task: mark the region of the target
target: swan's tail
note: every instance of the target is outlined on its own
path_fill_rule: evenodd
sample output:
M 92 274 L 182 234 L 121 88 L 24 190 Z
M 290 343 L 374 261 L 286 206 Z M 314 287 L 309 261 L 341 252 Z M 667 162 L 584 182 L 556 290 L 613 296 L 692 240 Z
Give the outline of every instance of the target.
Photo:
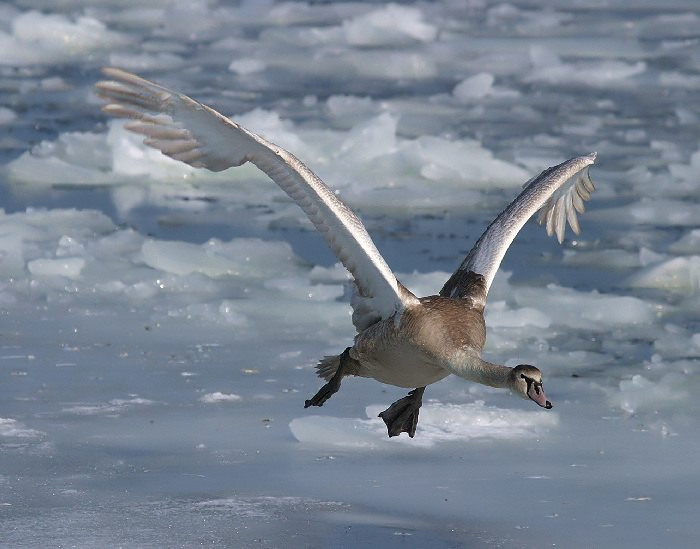
M 316 367 L 318 376 L 328 381 L 336 372 L 339 366 L 340 358 L 337 354 L 332 356 L 326 356 L 320 360 Z

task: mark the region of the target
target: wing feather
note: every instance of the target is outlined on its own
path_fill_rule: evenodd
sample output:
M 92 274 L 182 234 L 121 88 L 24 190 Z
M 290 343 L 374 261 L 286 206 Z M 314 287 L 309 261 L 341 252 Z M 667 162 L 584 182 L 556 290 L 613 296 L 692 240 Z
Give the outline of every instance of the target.
M 359 331 L 381 319 L 387 318 L 418 300 L 399 283 L 374 244 L 361 221 L 317 176 L 292 154 L 233 122 L 209 107 L 179 93 L 117 68 L 104 68 L 103 72 L 111 79 L 96 83 L 98 94 L 109 102 L 103 108 L 104 113 L 134 120 L 125 126 L 130 130 L 145 136 L 145 143 L 178 160 L 214 171 L 220 171 L 250 161 L 266 174 L 299 205 L 355 280 L 358 294 L 353 299 L 353 321 Z
M 549 168 L 527 183 L 520 195 L 502 212 L 495 219 L 481 236 L 460 266 L 443 287 L 439 294 L 452 297 L 462 297 L 465 293 L 462 285 L 467 273 L 482 275 L 484 279 L 484 290 L 482 298 L 484 301 L 494 277 L 509 246 L 526 221 L 539 209 L 538 222 L 545 225 L 548 236 L 556 235 L 559 242 L 563 241 L 567 220 L 573 231 L 578 235 L 580 228 L 576 214 L 584 212 L 584 201 L 589 199 L 595 189 L 587 168 L 595 162 L 596 152 L 588 155 L 573 158 L 559 165 Z

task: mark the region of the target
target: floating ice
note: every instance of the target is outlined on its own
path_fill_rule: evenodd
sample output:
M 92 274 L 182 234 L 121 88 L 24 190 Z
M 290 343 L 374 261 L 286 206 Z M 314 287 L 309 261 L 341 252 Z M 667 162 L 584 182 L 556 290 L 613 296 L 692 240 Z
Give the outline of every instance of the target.
M 198 272 L 214 277 L 226 275 L 235 274 L 237 264 L 229 259 L 216 254 L 210 247 L 205 245 L 201 246 L 183 242 L 169 242 L 148 240 L 142 245 L 141 254 L 144 263 L 153 268 L 179 275 L 183 275 Z
M 143 53 L 136 55 L 132 53 L 126 54 L 115 52 L 109 54 L 109 65 L 118 67 L 137 72 L 142 72 L 154 70 L 175 70 L 183 66 L 184 60 L 179 56 L 175 54 L 167 52 L 149 53 Z
M 516 165 L 495 158 L 492 152 L 482 147 L 478 142 L 469 140 L 453 141 L 438 137 L 424 136 L 403 145 L 403 157 L 408 164 L 415 164 L 422 176 L 430 180 L 443 182 L 448 181 L 463 181 L 473 188 L 513 187 L 517 187 L 529 179 L 528 172 Z
M 10 123 L 14 121 L 17 117 L 16 113 L 12 110 L 8 108 L 4 107 L 0 107 L 0 125 L 5 125 Z
M 304 130 L 283 119 L 275 112 L 256 109 L 234 118 L 239 122 L 274 142 L 291 150 L 310 165 L 355 208 L 375 209 L 381 206 L 394 207 L 399 199 L 403 208 L 416 204 L 431 207 L 465 205 L 472 207 L 480 201 L 469 190 L 489 190 L 498 187 L 518 187 L 532 175 L 518 165 L 497 158 L 479 142 L 471 139 L 453 140 L 432 136 L 423 136 L 413 139 L 398 137 L 397 132 L 397 117 L 387 112 L 356 122 L 348 132 Z M 120 213 L 125 216 L 143 204 L 161 204 L 172 209 L 202 209 L 206 203 L 196 198 L 215 199 L 238 206 L 271 201 L 284 195 L 259 170 L 249 165 L 217 173 L 196 169 L 174 160 L 143 144 L 139 136 L 125 130 L 123 122 L 112 120 L 107 135 L 87 132 L 62 134 L 56 141 L 44 142 L 9 163 L 6 168 L 9 177 L 30 186 L 45 185 L 113 185 L 112 197 Z M 405 183 L 396 186 L 395 166 L 400 164 L 406 175 Z M 308 224 L 304 215 L 297 207 L 284 213 Z M 405 186 L 415 180 L 423 185 L 412 185 L 409 193 Z M 176 200 L 189 196 L 190 200 Z
M 700 229 L 692 229 L 678 240 L 669 246 L 669 251 L 678 254 L 700 254 Z
M 588 265 L 597 266 L 609 269 L 627 269 L 639 267 L 641 264 L 639 253 L 618 249 L 611 248 L 602 250 L 563 250 L 563 263 L 570 265 Z
M 658 226 L 692 226 L 697 224 L 697 206 L 684 200 L 665 199 L 661 198 L 653 199 L 645 198 L 621 208 L 613 210 L 601 211 L 596 215 L 618 215 L 618 222 L 631 222 L 639 224 L 650 224 Z
M 218 392 L 208 393 L 200 397 L 200 401 L 207 404 L 223 403 L 240 401 L 242 398 L 241 396 L 236 394 L 230 393 L 221 392 L 217 391 Z
M 232 515 L 236 517 L 246 517 L 258 519 L 272 519 L 277 520 L 288 517 L 289 513 L 299 509 L 307 510 L 312 509 L 316 512 L 322 513 L 346 506 L 339 502 L 324 501 L 303 497 L 274 497 L 270 496 L 254 497 L 244 497 L 234 496 L 225 498 L 213 499 L 197 502 L 196 507 L 202 509 L 215 509 L 223 511 L 228 515 Z
M 485 316 L 487 325 L 492 329 L 503 328 L 521 328 L 525 327 L 548 328 L 551 324 L 551 318 L 538 309 L 531 307 L 526 307 L 514 309 L 509 309 L 504 301 L 495 301 L 491 300 L 488 305 Z
M 426 403 L 421 407 L 419 434 L 413 440 L 404 435 L 390 441 L 386 436 L 386 425 L 376 416 L 387 406 L 375 405 L 367 407 L 368 420 L 322 416 L 306 416 L 292 420 L 289 425 L 293 435 L 300 442 L 325 447 L 366 448 L 391 447 L 394 441 L 417 447 L 430 447 L 440 443 L 470 440 L 476 438 L 511 439 L 536 436 L 558 425 L 558 415 L 550 412 L 509 410 L 486 406 L 481 400 L 470 404 L 445 404 L 433 402 Z
M 652 381 L 639 374 L 633 376 L 628 380 L 620 381 L 620 392 L 612 395 L 612 401 L 624 411 L 631 414 L 644 410 L 651 410 L 673 406 L 680 400 L 687 398 L 687 393 L 684 389 L 685 377 L 676 373 L 665 374 L 660 380 Z
M 354 161 L 362 163 L 370 161 L 377 157 L 389 155 L 395 151 L 397 145 L 396 138 L 397 118 L 387 113 L 383 113 L 378 116 L 352 128 L 347 137 L 342 144 L 338 152 L 338 156 L 349 157 Z
M 612 86 L 625 81 L 644 72 L 647 67 L 645 62 L 641 61 L 633 63 L 621 61 L 580 62 L 568 63 L 562 62 L 561 58 L 553 51 L 543 46 L 536 45 L 530 47 L 530 56 L 533 67 L 532 72 L 528 74 L 527 80 L 534 81 L 544 81 L 555 84 L 568 84 L 573 83 L 586 86 Z
M 695 152 L 691 155 L 689 164 L 675 163 L 669 164 L 669 171 L 674 177 L 683 181 L 688 181 L 697 184 L 700 177 L 700 150 Z
M 117 416 L 134 409 L 141 407 L 162 404 L 156 401 L 139 397 L 134 397 L 127 399 L 113 399 L 106 403 L 90 404 L 72 404 L 64 407 L 62 411 L 67 414 L 82 415 L 98 415 Z
M 692 75 L 685 74 L 678 72 L 661 72 L 659 76 L 660 83 L 666 86 L 696 88 L 700 85 L 700 77 Z
M 697 293 L 700 289 L 700 256 L 692 256 L 690 257 L 677 257 L 663 260 L 644 268 L 629 277 L 628 282 L 631 287 L 659 288 L 665 290 L 693 294 Z
M 15 65 L 29 65 L 37 63 L 57 63 L 82 58 L 88 54 L 126 44 L 128 40 L 127 36 L 110 30 L 101 22 L 93 17 L 81 16 L 74 19 L 58 14 L 47 14 L 36 11 L 29 11 L 19 15 L 12 20 L 10 32 L 0 32 L 0 64 Z
M 23 439 L 28 438 L 33 439 L 45 436 L 44 432 L 26 427 L 24 424 L 14 419 L 8 418 L 0 418 L 0 437 L 9 438 L 19 438 Z
M 229 70 L 238 74 L 245 75 L 263 71 L 266 66 L 262 61 L 250 58 L 243 58 L 241 59 L 237 59 L 231 62 L 228 66 Z
M 412 42 L 431 42 L 437 37 L 437 29 L 432 25 L 424 21 L 422 13 L 418 8 L 391 3 L 384 7 L 344 22 L 342 26 L 347 42 L 355 46 L 397 46 Z
M 469 102 L 474 99 L 485 97 L 491 93 L 494 80 L 494 76 L 490 73 L 482 72 L 465 79 L 458 84 L 453 91 L 453 95 L 459 100 L 463 102 Z
M 588 292 L 581 292 L 549 283 L 545 288 L 519 288 L 515 290 L 514 295 L 515 300 L 520 306 L 534 307 L 542 303 L 547 303 L 547 309 L 553 325 L 565 325 L 572 328 L 602 330 L 620 326 L 625 327 L 640 324 L 650 324 L 654 322 L 655 316 L 653 304 L 632 296 L 623 296 L 602 294 L 596 291 Z
M 32 260 L 27 263 L 27 267 L 30 273 L 35 276 L 64 276 L 71 279 L 77 279 L 85 265 L 85 259 L 78 257 L 71 258 L 49 259 L 38 259 Z
M 654 350 L 659 353 L 658 357 L 671 358 L 700 357 L 700 333 L 693 333 L 686 328 L 675 324 L 667 323 L 658 334 L 654 342 Z M 667 369 L 667 364 L 663 364 L 662 367 Z
M 350 122 L 349 126 L 357 122 L 358 117 L 364 119 L 374 115 L 377 107 L 369 97 L 361 97 L 342 95 L 332 95 L 326 102 L 326 109 L 333 118 L 345 122 Z

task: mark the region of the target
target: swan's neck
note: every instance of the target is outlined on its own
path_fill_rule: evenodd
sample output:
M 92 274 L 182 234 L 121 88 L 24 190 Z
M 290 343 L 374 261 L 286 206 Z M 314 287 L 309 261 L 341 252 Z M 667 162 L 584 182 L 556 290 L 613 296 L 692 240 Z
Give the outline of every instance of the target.
M 450 364 L 449 369 L 455 374 L 467 380 L 497 388 L 510 388 L 509 379 L 509 375 L 512 369 L 509 367 L 488 362 L 476 355 L 471 353 L 466 353 Z

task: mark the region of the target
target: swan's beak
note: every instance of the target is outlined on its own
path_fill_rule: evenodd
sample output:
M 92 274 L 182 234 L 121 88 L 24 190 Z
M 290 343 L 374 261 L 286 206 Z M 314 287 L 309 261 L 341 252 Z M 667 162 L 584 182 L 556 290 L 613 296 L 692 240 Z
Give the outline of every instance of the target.
M 529 384 L 527 392 L 528 397 L 542 407 L 549 409 L 553 407 L 550 401 L 546 397 L 541 383 L 534 382 Z

